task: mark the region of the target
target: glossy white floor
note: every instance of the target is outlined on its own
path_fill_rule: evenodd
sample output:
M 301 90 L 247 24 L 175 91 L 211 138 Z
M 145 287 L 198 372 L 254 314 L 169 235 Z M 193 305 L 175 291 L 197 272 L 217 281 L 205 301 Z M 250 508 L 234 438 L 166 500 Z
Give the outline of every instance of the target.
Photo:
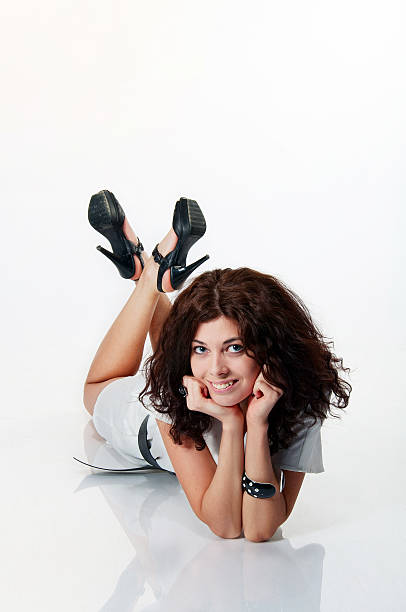
M 401 612 L 406 604 L 406 592 L 404 579 L 405 515 L 404 471 L 400 462 L 403 432 L 384 424 L 377 434 L 370 425 L 358 422 L 354 414 L 324 424 L 323 437 L 325 473 L 307 476 L 292 515 L 269 542 L 253 543 L 243 539 L 222 541 L 194 516 L 175 477 L 166 473 L 130 474 L 98 473 L 74 461 L 72 455 L 98 464 L 114 466 L 114 454 L 105 447 L 86 412 L 79 404 L 75 413 L 10 418 L 3 429 L 1 447 L 3 471 L 2 546 L 7 552 L 2 570 L 4 609 L 11 610 L 107 611 L 115 612 L 149 610 L 198 612 L 239 610 L 337 612 L 360 610 Z

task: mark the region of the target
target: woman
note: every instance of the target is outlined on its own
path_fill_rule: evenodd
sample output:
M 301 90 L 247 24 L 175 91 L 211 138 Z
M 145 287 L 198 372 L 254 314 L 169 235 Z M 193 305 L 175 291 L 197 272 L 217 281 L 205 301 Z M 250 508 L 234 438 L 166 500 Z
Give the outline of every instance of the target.
M 99 347 L 85 383 L 84 402 L 98 432 L 126 457 L 150 457 L 153 465 L 175 473 L 195 513 L 216 535 L 225 538 L 245 537 L 254 542 L 268 540 L 291 513 L 306 472 L 323 472 L 320 427 L 330 409 L 330 398 L 333 393 L 338 400 L 336 407 L 344 409 L 348 404 L 351 386 L 338 377 L 338 369 L 349 371 L 330 351 L 300 298 L 274 277 L 247 268 L 216 270 L 201 274 L 179 293 L 172 305 L 165 293 L 182 288 L 190 273 L 209 256 L 185 268 L 189 248 L 205 233 L 206 226 L 202 212 L 195 201 L 182 198 L 176 203 L 172 227 L 149 259 L 113 194 L 105 190 L 92 197 L 89 207 L 89 221 L 94 228 L 110 240 L 113 254 L 97 246 L 116 266 L 122 276 L 136 281 L 136 288 Z M 153 353 L 145 362 L 145 373 L 139 372 L 147 332 L 150 336 Z

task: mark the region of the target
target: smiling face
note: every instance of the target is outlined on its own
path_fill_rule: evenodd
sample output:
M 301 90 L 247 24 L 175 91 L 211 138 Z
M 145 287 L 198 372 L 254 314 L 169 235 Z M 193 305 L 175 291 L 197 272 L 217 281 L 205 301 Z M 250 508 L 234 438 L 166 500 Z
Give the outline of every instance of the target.
M 251 393 L 256 379 L 261 369 L 258 363 L 245 352 L 239 332 L 237 324 L 234 320 L 222 316 L 214 320 L 200 324 L 196 331 L 195 338 L 192 343 L 190 362 L 193 376 L 203 381 L 208 388 L 211 398 L 218 404 L 224 406 L 233 406 L 247 398 Z

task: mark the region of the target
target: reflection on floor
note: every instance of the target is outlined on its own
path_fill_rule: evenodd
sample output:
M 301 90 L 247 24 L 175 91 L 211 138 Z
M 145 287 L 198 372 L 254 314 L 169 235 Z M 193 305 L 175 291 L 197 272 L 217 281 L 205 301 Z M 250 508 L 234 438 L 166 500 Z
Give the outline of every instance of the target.
M 318 544 L 308 544 L 295 551 L 287 540 L 283 540 L 279 529 L 269 543 L 255 544 L 242 538 L 238 540 L 224 540 L 216 536 L 195 517 L 175 476 L 168 473 L 152 472 L 148 475 L 136 474 L 95 474 L 86 476 L 79 486 L 78 491 L 94 486 L 99 488 L 137 553 L 117 581 L 117 586 L 103 609 L 110 610 L 130 609 L 145 610 L 185 610 L 267 610 L 272 609 L 279 610 L 290 609 L 300 602 L 300 610 L 320 610 L 321 582 L 324 548 Z M 85 448 L 89 462 L 96 465 L 127 469 L 129 464 L 98 436 L 90 420 L 84 434 Z
M 325 474 L 307 475 L 292 515 L 268 543 L 254 543 L 244 539 L 226 540 L 217 537 L 194 514 L 175 476 L 165 472 L 121 473 L 95 470 L 73 460 L 74 456 L 101 467 L 128 469 L 125 458 L 115 453 L 96 432 L 89 416 L 66 414 L 54 419 L 33 417 L 6 421 L 2 437 L 3 465 L 13 465 L 3 476 L 3 492 L 6 499 L 2 511 L 4 534 L 2 540 L 8 555 L 3 569 L 5 609 L 19 611 L 25 609 L 65 612 L 127 611 L 204 612 L 257 610 L 262 611 L 322 612 L 405 610 L 404 558 L 404 493 L 384 478 L 385 466 L 376 465 L 376 469 L 361 476 L 353 454 L 349 463 L 332 458 L 334 443 L 342 450 L 342 429 L 334 425 L 323 433 Z M 352 433 L 348 430 L 343 437 L 347 440 Z

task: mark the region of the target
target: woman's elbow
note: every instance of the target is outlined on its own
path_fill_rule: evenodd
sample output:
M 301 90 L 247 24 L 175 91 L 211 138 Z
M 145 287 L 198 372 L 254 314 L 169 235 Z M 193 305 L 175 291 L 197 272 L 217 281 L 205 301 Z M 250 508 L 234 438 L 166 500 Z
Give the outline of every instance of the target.
M 245 539 L 249 540 L 249 541 L 258 543 L 261 542 L 265 542 L 271 539 L 272 535 L 268 537 L 245 535 Z
M 242 529 L 238 530 L 232 529 L 224 530 L 220 530 L 214 529 L 210 527 L 211 530 L 214 534 L 223 539 L 235 539 L 240 537 Z
M 245 533 L 244 531 L 244 538 L 252 542 L 265 542 L 271 539 L 276 531 L 276 529 L 272 532 L 267 533 L 269 534 L 249 533 Z

